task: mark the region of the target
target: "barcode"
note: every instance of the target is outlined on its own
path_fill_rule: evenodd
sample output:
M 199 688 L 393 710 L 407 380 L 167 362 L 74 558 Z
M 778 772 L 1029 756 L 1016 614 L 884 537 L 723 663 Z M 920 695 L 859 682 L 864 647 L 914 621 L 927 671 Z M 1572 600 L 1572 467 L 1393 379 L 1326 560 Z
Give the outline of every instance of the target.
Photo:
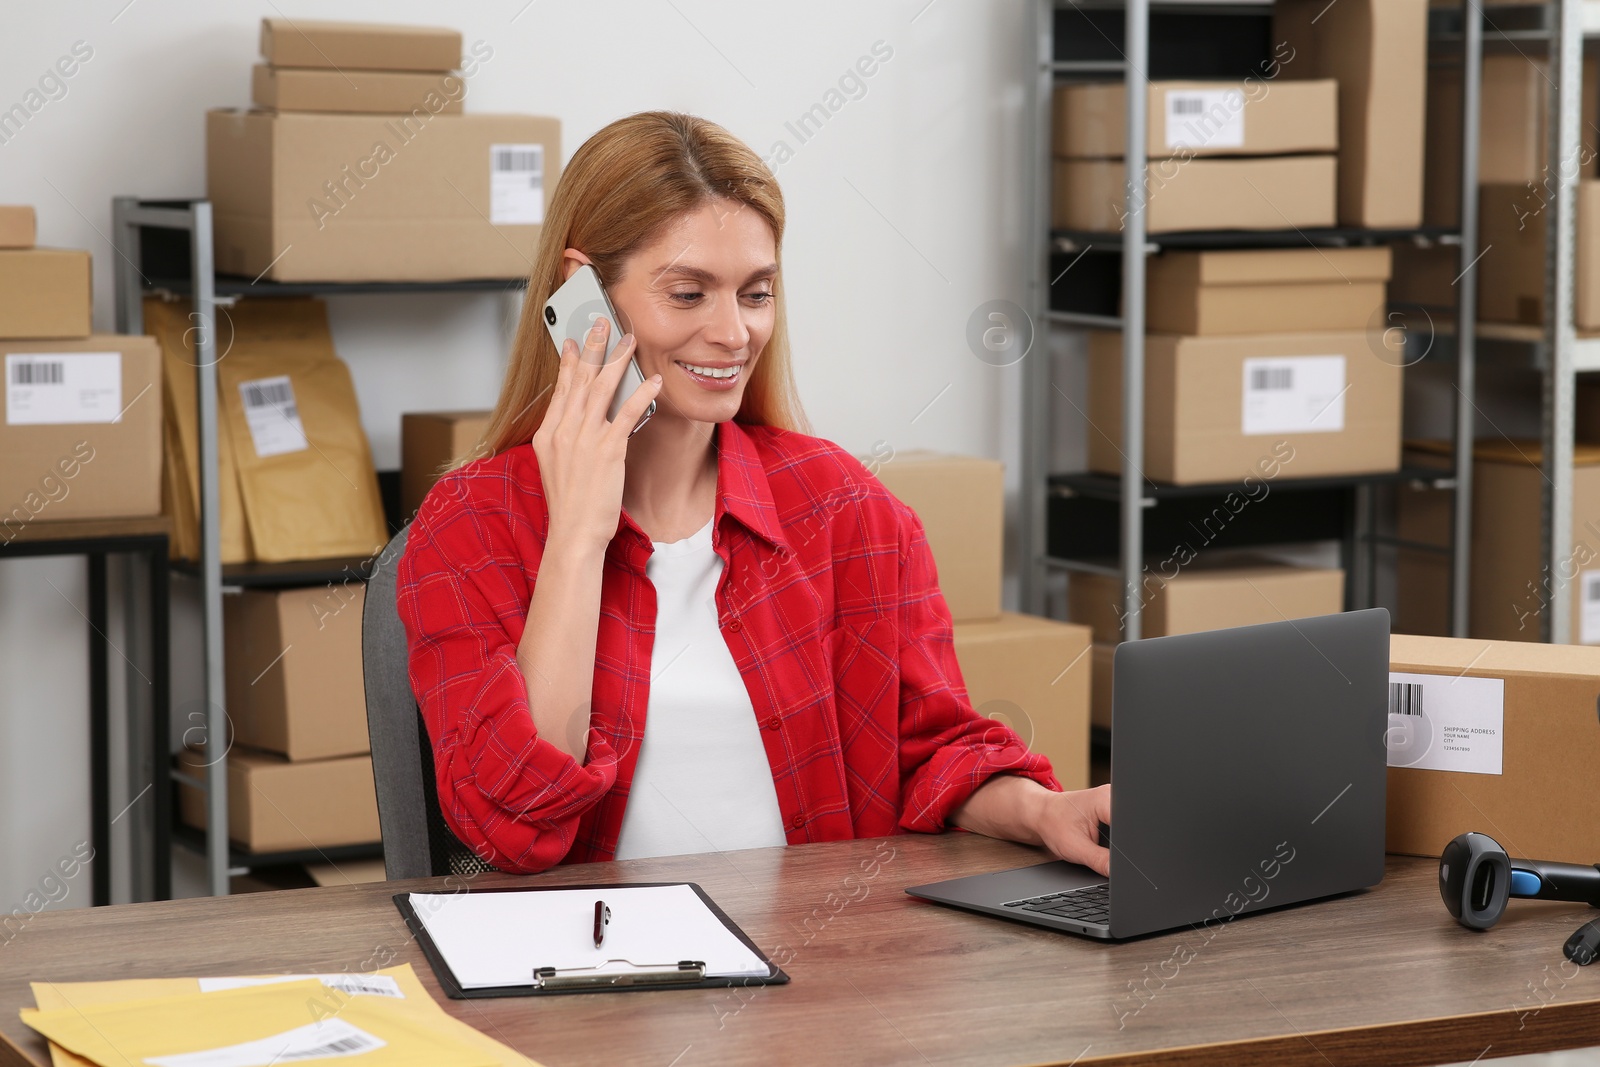
M 278 381 L 248 382 L 240 384 L 246 406 L 252 408 L 287 405 L 292 407 L 294 400 L 292 389 L 287 379 Z
M 493 153 L 493 170 L 504 172 L 535 171 L 542 169 L 542 151 L 535 149 L 515 149 L 501 148 Z
M 18 361 L 13 364 L 12 385 L 60 384 L 64 383 L 64 363 L 60 361 Z
M 1289 390 L 1293 388 L 1293 367 L 1259 367 L 1251 369 L 1250 382 L 1250 390 L 1255 391 L 1278 390 Z
M 1187 96 L 1175 96 L 1169 98 L 1171 111 L 1175 115 L 1200 115 L 1204 109 L 1204 98 Z
M 329 983 L 335 988 L 343 992 L 354 995 L 370 995 L 404 999 L 404 994 L 400 992 L 398 988 L 372 984 L 341 978 Z
M 1421 716 L 1423 712 L 1423 697 L 1424 687 L 1422 683 L 1390 682 L 1388 714 Z
M 331 1041 L 313 1048 L 287 1050 L 276 1057 L 277 1062 L 284 1062 L 310 1059 L 369 1051 L 383 1046 L 377 1040 L 363 1033 Z

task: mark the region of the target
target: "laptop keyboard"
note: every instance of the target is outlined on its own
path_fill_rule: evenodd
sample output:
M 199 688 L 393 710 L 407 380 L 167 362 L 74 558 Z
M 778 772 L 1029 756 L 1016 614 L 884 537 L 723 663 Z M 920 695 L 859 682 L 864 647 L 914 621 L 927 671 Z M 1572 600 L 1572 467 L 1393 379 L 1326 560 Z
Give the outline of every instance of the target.
M 1007 902 L 1003 906 L 1023 911 L 1092 923 L 1106 924 L 1109 920 L 1109 883 L 1100 883 L 1081 889 Z

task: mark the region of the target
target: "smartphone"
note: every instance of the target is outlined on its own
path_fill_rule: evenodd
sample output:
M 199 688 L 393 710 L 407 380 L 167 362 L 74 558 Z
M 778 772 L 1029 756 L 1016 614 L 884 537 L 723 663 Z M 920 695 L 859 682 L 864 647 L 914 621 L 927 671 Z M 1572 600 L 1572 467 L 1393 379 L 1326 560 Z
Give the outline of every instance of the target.
M 545 322 L 559 353 L 568 337 L 576 342 L 581 352 L 587 335 L 597 318 L 604 316 L 610 325 L 606 343 L 604 362 L 609 365 L 624 331 L 593 267 L 584 264 L 548 299 L 543 311 Z M 632 357 L 610 402 L 608 420 L 615 421 L 624 403 L 646 381 L 636 362 Z M 655 413 L 656 405 L 653 399 L 629 435 L 636 433 Z

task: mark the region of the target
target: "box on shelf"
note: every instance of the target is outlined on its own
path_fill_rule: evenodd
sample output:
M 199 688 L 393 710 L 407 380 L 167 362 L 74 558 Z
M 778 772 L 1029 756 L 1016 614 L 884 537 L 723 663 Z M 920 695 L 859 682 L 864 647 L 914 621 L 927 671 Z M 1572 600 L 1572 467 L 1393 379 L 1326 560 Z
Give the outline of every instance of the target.
M 1047 756 L 1057 777 L 1066 790 L 1089 786 L 1089 709 L 1091 669 L 1088 628 L 1033 616 L 1006 613 L 994 620 L 957 622 L 954 627 L 954 648 L 971 703 L 978 712 L 1013 728 L 1033 751 Z
M 427 493 L 436 481 L 445 465 L 465 455 L 479 443 L 488 426 L 491 411 L 405 412 L 401 420 L 401 509 L 407 517 L 415 515 Z
M 1571 641 L 1580 644 L 1600 644 L 1600 445 L 1577 444 L 1574 451 L 1572 553 L 1553 576 L 1544 576 L 1539 518 L 1542 504 L 1541 446 L 1536 440 L 1479 439 L 1474 450 L 1469 633 L 1480 640 L 1540 641 L 1542 619 L 1558 581 L 1570 583 L 1572 596 Z M 1400 587 L 1416 601 L 1407 620 L 1436 633 L 1446 630 L 1448 603 L 1448 558 L 1414 550 L 1401 556 L 1396 567 Z M 1449 545 L 1450 493 L 1418 490 L 1401 496 L 1399 522 L 1409 538 L 1426 544 Z M 1407 441 L 1407 455 L 1420 465 L 1447 466 L 1448 443 L 1437 441 Z
M 324 112 L 460 114 L 463 109 L 464 84 L 458 75 L 432 72 L 378 71 L 284 68 L 257 63 L 252 72 L 252 101 L 257 107 L 283 111 Z
M 90 253 L 82 250 L 33 248 L 29 249 L 0 249 L 0 292 L 5 296 L 0 302 L 0 339 L 23 338 L 85 338 L 92 332 L 92 278 Z
M 1112 724 L 1112 688 L 1114 676 L 1113 664 L 1116 644 L 1094 643 L 1091 652 L 1091 706 L 1090 715 L 1091 725 L 1109 730 Z
M 361 624 L 365 585 L 353 578 L 347 582 L 280 590 L 245 589 L 223 597 L 227 704 L 234 742 L 299 761 L 362 754 L 370 751 L 362 669 Z
M 207 189 L 214 208 L 216 266 L 220 272 L 285 281 L 434 281 L 526 276 L 561 167 L 559 119 L 526 115 L 366 115 L 222 110 L 207 113 Z
M 1392 253 L 1392 268 L 1386 296 L 1390 303 L 1422 305 L 1431 308 L 1454 309 L 1456 302 L 1456 283 L 1462 272 L 1461 251 L 1460 246 L 1430 243 L 1422 246 L 1412 241 L 1397 241 L 1390 246 Z
M 0 545 L 15 537 L 19 525 L 37 519 L 44 521 L 153 516 L 161 513 L 162 459 L 161 353 L 148 337 L 96 335 L 80 340 L 34 340 L 0 341 L 0 403 L 5 411 L 0 430 Z
M 955 621 L 992 620 L 1001 615 L 1003 528 L 1003 467 L 998 461 L 918 450 L 897 452 L 888 460 L 872 463 L 875 475 L 893 495 L 911 508 L 921 520 L 936 564 L 940 589 Z
M 1273 40 L 1289 45 L 1293 57 L 1281 60 L 1280 80 L 1336 78 L 1339 88 L 1339 137 L 1338 220 L 1341 225 L 1381 228 L 1411 228 L 1420 224 L 1423 214 L 1423 156 L 1427 53 L 1427 0 L 1343 0 L 1330 6 L 1323 0 L 1278 0 L 1273 6 Z
M 1275 230 L 1332 226 L 1335 220 L 1336 162 L 1334 155 L 1314 156 L 1178 159 L 1156 160 L 1147 166 L 1146 224 L 1150 233 L 1192 230 Z M 1125 209 L 1124 166 L 1121 160 L 1072 160 L 1054 159 L 1053 227 L 1084 231 L 1111 232 L 1123 229 Z
M 1540 185 L 1546 172 L 1549 134 L 1548 120 L 1549 66 L 1543 58 L 1517 53 L 1484 54 L 1481 86 L 1479 182 L 1519 186 L 1530 198 L 1539 195 L 1526 184 Z M 1430 225 L 1454 227 L 1459 219 L 1461 184 L 1461 85 L 1459 64 L 1429 67 L 1425 220 Z M 1597 174 L 1596 151 L 1600 136 L 1600 59 L 1592 55 L 1584 60 L 1581 100 L 1580 135 L 1584 150 L 1576 161 L 1579 178 Z
M 1395 470 L 1399 464 L 1403 370 L 1386 350 L 1381 358 L 1370 332 L 1347 331 L 1222 337 L 1147 334 L 1144 474 L 1154 480 L 1179 484 L 1239 482 L 1248 476 L 1268 480 Z M 1089 469 L 1113 474 L 1121 470 L 1121 332 L 1095 331 L 1089 343 Z
M 1332 79 L 1295 82 L 1154 81 L 1148 84 L 1148 153 L 1149 157 L 1329 153 L 1338 150 L 1337 85 Z M 1065 158 L 1122 158 L 1125 153 L 1125 94 L 1122 82 L 1057 84 L 1054 91 L 1054 155 Z
M 1396 600 L 1391 625 L 1393 633 L 1440 636 L 1450 636 L 1451 557 L 1449 553 L 1453 520 L 1453 492 L 1413 482 L 1396 488 L 1396 534 L 1405 543 L 1395 549 Z M 1418 442 L 1407 442 L 1403 454 L 1403 466 L 1446 469 L 1451 462 L 1444 442 L 1426 442 L 1427 447 L 1417 447 Z M 1436 551 L 1417 546 L 1435 546 Z
M 1518 856 L 1589 864 L 1600 851 L 1600 793 L 1586 787 L 1600 758 L 1600 727 L 1595 711 L 1600 692 L 1600 650 L 1569 646 L 1398 635 L 1390 638 L 1391 671 L 1406 676 L 1390 681 L 1422 686 L 1422 716 L 1390 715 L 1391 736 L 1404 741 L 1404 748 L 1390 742 L 1387 794 L 1387 851 L 1436 858 L 1451 839 L 1467 830 L 1489 834 Z M 1445 751 L 1446 730 L 1454 743 Z
M 371 70 L 443 72 L 456 69 L 462 62 L 462 35 L 458 30 L 422 26 L 277 18 L 263 18 L 260 33 L 260 56 L 274 66 L 348 70 Z
M 1319 249 L 1301 248 L 1242 251 L 1166 251 L 1147 260 L 1146 323 L 1150 331 L 1194 335 L 1212 335 L 1367 329 L 1377 323 L 1381 332 L 1385 300 L 1385 286 L 1390 274 L 1390 249 L 1382 246 L 1370 248 Z
M 363 756 L 292 763 L 283 757 L 236 746 L 226 756 L 229 837 L 236 846 L 251 852 L 298 851 L 378 842 L 381 838 L 371 757 Z M 208 824 L 204 792 L 180 782 L 177 799 L 181 822 L 202 830 Z M 204 780 L 206 756 L 200 750 L 184 749 L 175 757 L 179 768 L 191 775 Z
M 0 205 L 0 249 L 28 249 L 34 246 L 36 239 L 36 216 L 34 207 L 25 205 L 14 206 L 8 205 Z
M 1300 567 L 1262 558 L 1234 558 L 1216 562 L 1203 556 L 1184 567 L 1172 566 L 1170 576 L 1158 567 L 1146 566 L 1140 580 L 1141 637 L 1151 638 L 1330 614 L 1344 610 L 1344 572 L 1337 568 Z M 1120 578 L 1075 572 L 1068 582 L 1068 615 L 1073 621 L 1090 626 L 1096 643 L 1120 642 L 1123 593 Z
M 1475 268 L 1478 281 L 1478 305 L 1480 321 L 1543 324 L 1546 233 L 1543 194 L 1524 185 L 1486 184 L 1480 188 L 1480 247 L 1485 251 Z M 1574 261 L 1574 309 L 1576 329 L 1586 330 L 1600 329 L 1600 178 L 1580 180 L 1576 193 L 1576 243 Z

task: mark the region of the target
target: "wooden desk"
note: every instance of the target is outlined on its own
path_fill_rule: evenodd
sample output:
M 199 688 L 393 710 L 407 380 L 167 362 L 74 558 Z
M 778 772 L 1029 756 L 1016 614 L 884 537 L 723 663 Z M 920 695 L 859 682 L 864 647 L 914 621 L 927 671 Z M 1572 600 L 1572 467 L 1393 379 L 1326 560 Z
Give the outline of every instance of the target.
M 1589 908 L 1522 902 L 1495 930 L 1477 934 L 1453 923 L 1437 897 L 1434 861 L 1391 857 L 1387 879 L 1376 890 L 1245 918 L 1221 927 L 1208 945 L 1194 932 L 1108 944 L 940 907 L 904 896 L 905 885 L 1030 862 L 1038 853 L 1007 843 L 954 833 L 568 867 L 538 880 L 547 884 L 620 880 L 697 880 L 764 950 L 789 953 L 789 986 L 460 1001 L 446 1001 L 389 898 L 400 889 L 440 889 L 443 878 L 42 913 L 0 951 L 0 1064 L 46 1064 L 46 1045 L 18 1020 L 17 1008 L 33 1003 L 26 981 L 331 970 L 409 962 L 450 1012 L 551 1067 L 584 1064 L 690 1067 L 701 1064 L 1308 1064 L 1433 1064 L 1600 1043 L 1600 974 L 1567 966 L 1559 947 Z M 1156 993 L 1139 1008 L 1127 986 L 1147 980 Z M 1197 951 L 1185 964 L 1166 964 L 1182 941 Z M 472 885 L 513 884 L 511 876 L 481 875 Z

